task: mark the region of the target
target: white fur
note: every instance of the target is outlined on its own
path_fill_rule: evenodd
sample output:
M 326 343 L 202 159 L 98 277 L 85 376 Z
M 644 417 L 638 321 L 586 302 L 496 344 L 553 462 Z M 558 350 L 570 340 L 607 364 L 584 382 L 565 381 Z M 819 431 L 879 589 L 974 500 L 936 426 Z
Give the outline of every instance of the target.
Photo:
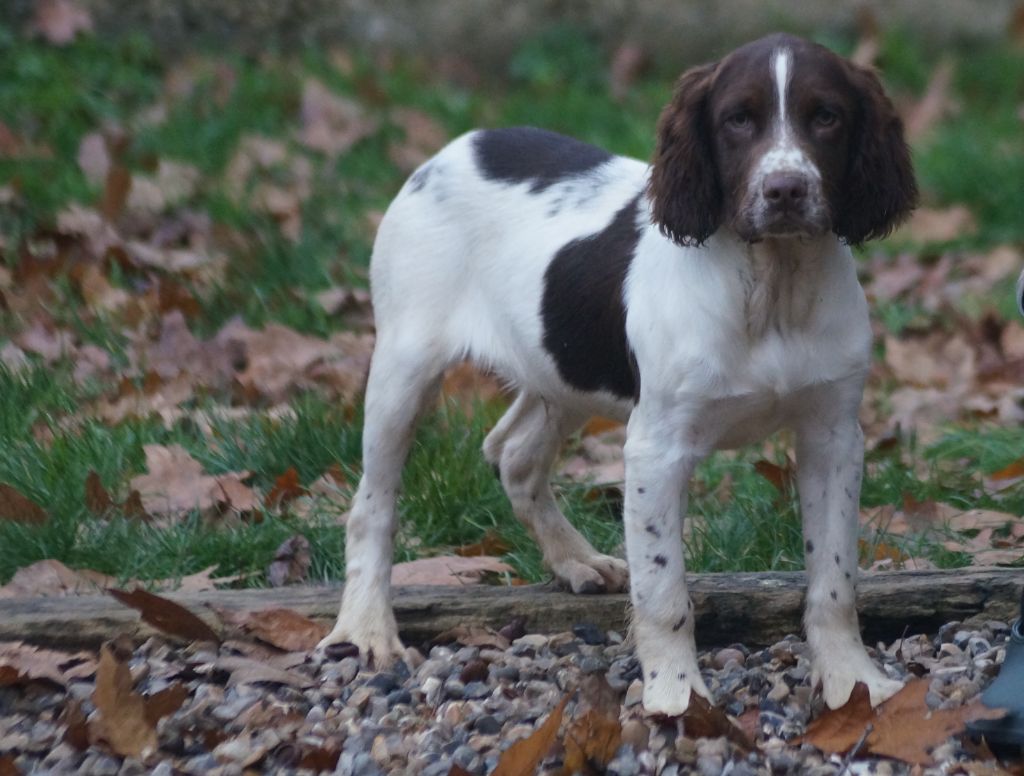
M 517 516 L 530 528 L 555 576 L 577 591 L 625 588 L 626 564 L 598 553 L 560 514 L 547 480 L 562 440 L 593 413 L 628 420 L 624 521 L 636 642 L 645 677 L 644 706 L 651 713 L 679 714 L 687 708 L 691 691 L 709 697 L 697 665 L 693 614 L 685 579 L 681 518 L 686 512 L 686 485 L 697 463 L 714 450 L 744 445 L 786 426 L 796 430 L 805 536 L 815 549 L 807 553 L 808 587 L 806 622 L 814 669 L 829 707 L 844 703 L 855 681 L 866 681 L 875 704 L 899 689 L 868 659 L 859 634 L 855 607 L 856 537 L 862 449 L 857 413 L 872 345 L 866 304 L 849 250 L 832 234 L 804 239 L 770 238 L 748 245 L 724 227 L 701 247 L 679 247 L 652 225 L 646 197 L 639 200 L 641 237 L 624 288 L 627 332 L 642 380 L 637 404 L 603 392 L 583 393 L 564 383 L 544 346 L 540 306 L 546 268 L 565 243 L 600 232 L 646 186 L 647 166 L 619 156 L 579 178 L 601 183 L 594 188 L 574 178 L 535 193 L 528 185 L 488 180 L 476 166 L 472 133 L 456 140 L 438 154 L 416 184 L 407 183 L 388 210 L 375 243 L 371 275 L 378 336 L 367 388 L 363 476 L 353 501 L 347 537 L 347 580 L 337 624 L 324 645 L 348 640 L 381 665 L 403 654 L 389 598 L 396 493 L 417 415 L 431 401 L 445 367 L 467 357 L 502 374 L 519 392 L 515 403 L 485 441 L 485 457 L 497 465 Z M 783 98 L 789 57 L 778 55 L 773 66 Z M 784 130 L 773 153 L 793 153 Z M 573 204 L 549 215 L 566 198 Z

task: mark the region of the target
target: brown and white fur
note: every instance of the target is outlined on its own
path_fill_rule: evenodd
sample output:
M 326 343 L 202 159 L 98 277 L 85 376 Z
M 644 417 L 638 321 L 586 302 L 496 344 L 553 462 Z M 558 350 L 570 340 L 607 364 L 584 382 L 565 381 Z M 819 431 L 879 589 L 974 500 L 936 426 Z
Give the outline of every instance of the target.
M 775 34 L 683 74 L 660 120 L 652 165 L 620 157 L 553 133 L 523 128 L 471 132 L 451 143 L 414 173 L 386 212 L 374 247 L 371 274 L 378 338 L 367 385 L 362 474 L 348 523 L 346 584 L 337 624 L 322 645 L 351 641 L 378 666 L 403 655 L 389 593 L 398 486 L 418 414 L 431 403 L 445 368 L 465 357 L 496 371 L 519 391 L 515 402 L 484 442 L 484 454 L 498 469 L 516 516 L 532 531 L 553 574 L 575 592 L 619 591 L 627 586 L 627 563 L 598 553 L 561 514 L 548 479 L 561 442 L 593 413 L 628 420 L 624 520 L 635 641 L 644 676 L 643 704 L 649 713 L 682 714 L 692 692 L 711 697 L 698 669 L 692 604 L 687 589 L 681 533 L 688 482 L 698 462 L 714 450 L 752 443 L 785 426 L 795 431 L 808 581 L 805 621 L 816 680 L 830 708 L 845 703 L 856 681 L 865 682 L 876 704 L 900 687 L 877 668 L 862 645 L 855 606 L 858 506 L 863 457 L 858 411 L 872 347 L 868 311 L 849 246 L 886 234 L 915 205 L 916 189 L 901 125 L 874 74 L 802 39 Z

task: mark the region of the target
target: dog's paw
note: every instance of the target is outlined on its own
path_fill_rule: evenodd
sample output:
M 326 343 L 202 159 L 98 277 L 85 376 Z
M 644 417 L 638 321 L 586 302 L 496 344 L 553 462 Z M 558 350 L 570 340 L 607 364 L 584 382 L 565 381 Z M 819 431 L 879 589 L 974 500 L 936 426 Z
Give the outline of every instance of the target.
M 373 622 L 372 618 L 355 626 L 350 626 L 339 618 L 334 628 L 316 647 L 316 651 L 323 652 L 329 647 L 338 644 L 349 643 L 358 648 L 360 656 L 367 665 L 376 670 L 384 669 L 403 659 L 405 654 L 405 649 L 397 634 L 397 627 L 391 617 L 391 622 Z
M 869 691 L 871 705 L 876 706 L 894 695 L 903 687 L 903 683 L 886 677 L 863 651 L 845 655 L 838 655 L 814 661 L 811 678 L 812 686 L 816 686 L 820 682 L 824 701 L 829 708 L 836 709 L 847 703 L 856 683 L 863 682 Z
M 695 663 L 688 668 L 681 663 L 674 663 L 669 661 L 664 664 L 645 671 L 644 687 L 642 701 L 645 714 L 649 715 L 680 716 L 689 708 L 691 694 L 696 693 L 713 704 L 712 695 L 706 686 Z
M 582 559 L 570 558 L 551 564 L 552 571 L 560 583 L 571 589 L 574 593 L 583 594 L 624 592 L 628 586 L 628 567 L 625 561 L 611 556 L 595 554 Z

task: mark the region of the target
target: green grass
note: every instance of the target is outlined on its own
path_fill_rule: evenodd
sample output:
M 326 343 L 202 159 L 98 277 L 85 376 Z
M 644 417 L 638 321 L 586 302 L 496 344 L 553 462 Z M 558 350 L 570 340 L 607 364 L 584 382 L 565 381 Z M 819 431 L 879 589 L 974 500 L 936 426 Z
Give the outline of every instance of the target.
M 106 41 L 86 37 L 57 50 L 0 27 L 0 118 L 38 153 L 0 160 L 0 182 L 17 190 L 20 200 L 0 207 L 3 262 L 15 268 L 21 241 L 52 229 L 56 213 L 73 201 L 94 205 L 100 194 L 81 174 L 74 158 L 82 135 L 114 123 L 128 130 L 132 140 L 122 159 L 134 172 L 150 172 L 158 158 L 191 163 L 203 172 L 202 186 L 181 206 L 210 214 L 231 261 L 217 284 L 196 288 L 202 313 L 190 322 L 196 335 L 209 336 L 235 314 L 255 327 L 273 321 L 325 337 L 339 327 L 311 300 L 310 293 L 337 284 L 364 284 L 370 247 L 366 213 L 384 209 L 404 178 L 389 155 L 389 144 L 402 138 L 391 109 L 408 106 L 428 113 L 453 136 L 475 126 L 533 124 L 569 133 L 621 153 L 649 157 L 658 113 L 670 94 L 675 73 L 649 72 L 620 103 L 608 93 L 604 55 L 586 35 L 558 26 L 521 48 L 502 77 L 487 76 L 478 90 L 444 82 L 419 63 L 400 61 L 386 68 L 356 51 L 351 72 L 341 72 L 323 52 L 308 48 L 291 60 L 272 54 L 255 60 L 210 51 L 190 64 L 192 89 L 167 105 L 167 121 L 153 127 L 137 119 L 161 97 L 170 67 L 143 37 Z M 117 497 L 126 495 L 130 478 L 144 470 L 143 445 L 181 443 L 211 472 L 252 471 L 252 484 L 267 490 L 278 475 L 293 465 L 306 485 L 337 462 L 355 479 L 359 470 L 360 418 L 310 393 L 293 398 L 294 421 L 272 421 L 257 413 L 245 420 L 217 422 L 211 439 L 185 421 L 168 429 L 152 418 L 112 426 L 69 421 L 104 388 L 73 383 L 70 363 L 15 376 L 0 370 L 0 481 L 11 483 L 46 509 L 51 520 L 41 527 L 0 521 L 0 581 L 29 562 L 50 557 L 125 577 L 163 578 L 183 575 L 216 563 L 223 574 L 245 573 L 258 586 L 277 546 L 290 535 L 303 532 L 313 544 L 313 578 L 339 579 L 343 570 L 343 530 L 329 520 L 282 514 L 226 526 L 210 526 L 195 516 L 166 528 L 88 514 L 83 498 L 85 477 L 94 470 Z M 914 151 L 925 200 L 933 204 L 966 203 L 978 219 L 979 232 L 959 246 L 971 249 L 1024 240 L 1024 152 L 1016 110 L 1024 97 L 1024 54 L 1003 46 L 955 52 L 957 112 Z M 478 451 L 499 409 L 481 405 L 470 416 L 448 405 L 426 419 L 404 475 L 397 559 L 446 550 L 496 532 L 512 547 L 507 557 L 526 580 L 544 578 L 537 548 L 513 515 L 497 480 Z M 689 512 L 699 517 L 688 550 L 692 570 L 799 569 L 803 562 L 798 508 L 752 470 L 757 450 L 738 456 L 717 455 L 701 467 Z M 864 486 L 864 505 L 901 503 L 904 495 L 1024 513 L 1024 491 L 1018 487 L 997 501 L 981 489 L 981 476 L 1015 460 L 1024 448 L 1024 431 L 980 426 L 955 428 L 936 446 L 871 457 Z M 312 193 L 302 204 L 303 231 L 296 244 L 283 237 L 271 218 L 229 198 L 222 178 L 242 136 L 271 136 L 313 162 Z M 294 141 L 303 83 L 309 76 L 365 103 L 380 129 L 334 161 L 303 150 Z M 560 480 L 555 486 L 563 509 L 601 551 L 615 551 L 622 543 L 621 508 L 612 497 Z M 883 38 L 880 62 L 889 86 L 904 95 L 920 95 L 937 60 L 908 34 L 897 30 Z M 54 320 L 127 364 L 126 337 L 115 322 L 85 312 L 69 279 L 60 278 Z M 917 304 L 894 301 L 876 311 L 887 329 L 897 333 L 934 317 Z M 947 566 L 964 563 L 932 541 L 914 539 L 905 548 Z M 149 281 L 147 272 L 112 266 L 110 276 L 127 289 Z M 0 307 L 0 345 L 18 321 Z M 965 299 L 965 315 L 979 316 L 990 301 Z M 998 308 L 1009 315 L 1012 302 L 1008 284 Z M 714 488 L 728 475 L 731 495 L 722 498 Z M 269 180 L 288 170 L 258 172 Z

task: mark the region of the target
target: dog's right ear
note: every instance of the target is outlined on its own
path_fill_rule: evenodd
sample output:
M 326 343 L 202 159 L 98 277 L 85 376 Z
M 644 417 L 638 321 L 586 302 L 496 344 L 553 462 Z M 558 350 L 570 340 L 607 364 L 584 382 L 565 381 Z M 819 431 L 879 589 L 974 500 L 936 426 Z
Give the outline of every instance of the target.
M 662 110 L 657 129 L 657 142 L 647 191 L 652 204 L 653 221 L 668 238 L 683 246 L 699 245 L 718 229 L 723 219 L 723 197 L 711 142 L 708 107 L 712 76 L 717 65 L 709 64 L 689 69 L 678 79 L 672 101 Z

